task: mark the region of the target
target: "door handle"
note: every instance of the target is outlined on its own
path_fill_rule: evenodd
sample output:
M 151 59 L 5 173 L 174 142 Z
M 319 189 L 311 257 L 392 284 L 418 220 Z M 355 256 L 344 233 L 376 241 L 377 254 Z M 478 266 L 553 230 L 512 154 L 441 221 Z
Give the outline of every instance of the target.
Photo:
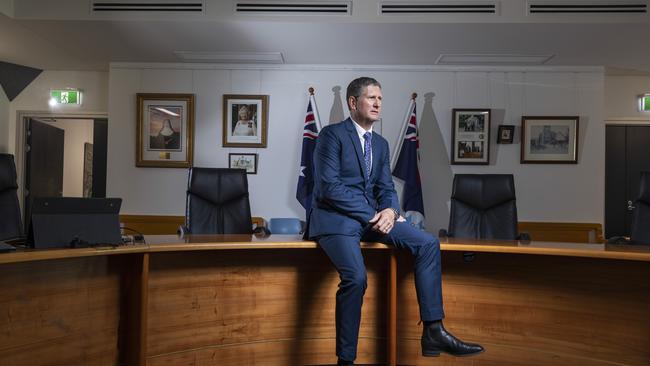
M 633 201 L 629 200 L 627 202 L 627 209 L 628 211 L 632 211 L 637 207 L 633 206 Z

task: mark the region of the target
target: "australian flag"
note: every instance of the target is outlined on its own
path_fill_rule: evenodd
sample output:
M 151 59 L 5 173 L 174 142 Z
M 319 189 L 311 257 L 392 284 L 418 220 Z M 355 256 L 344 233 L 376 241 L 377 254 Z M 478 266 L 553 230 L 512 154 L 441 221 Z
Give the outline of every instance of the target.
M 398 178 L 404 181 L 404 185 L 402 203 L 404 212 L 412 211 L 416 211 L 420 213 L 424 216 L 424 212 L 421 181 L 418 166 L 418 154 L 419 144 L 416 117 L 416 105 L 413 101 L 413 107 L 408 118 L 408 124 L 405 131 L 401 148 L 397 162 L 393 170 L 393 175 Z
M 313 95 L 310 98 L 304 123 L 302 145 L 301 163 L 296 195 L 297 199 L 305 209 L 308 215 L 311 206 L 313 186 L 314 186 L 313 161 L 313 156 L 319 131 L 319 126 L 317 112 Z

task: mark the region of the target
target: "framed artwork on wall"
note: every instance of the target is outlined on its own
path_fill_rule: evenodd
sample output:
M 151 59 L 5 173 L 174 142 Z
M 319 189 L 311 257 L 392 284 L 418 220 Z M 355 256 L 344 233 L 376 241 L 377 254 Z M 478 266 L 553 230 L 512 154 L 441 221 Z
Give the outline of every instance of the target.
M 263 148 L 267 146 L 268 106 L 268 95 L 223 95 L 223 130 L 222 141 L 224 147 L 254 147 Z
M 247 174 L 257 174 L 257 154 L 253 153 L 229 153 L 229 162 L 228 167 L 231 168 L 242 169 L 246 170 Z
M 451 164 L 489 165 L 490 122 L 490 109 L 453 109 L 452 114 L 452 134 L 451 157 Z
M 138 93 L 137 99 L 136 163 L 137 167 L 153 167 L 188 168 L 192 165 L 193 157 L 194 101 L 194 94 L 166 94 Z
M 578 138 L 579 116 L 522 116 L 521 159 L 521 163 L 554 163 L 577 164 Z
M 499 125 L 498 128 L 497 144 L 511 144 L 513 143 L 515 127 L 514 125 Z

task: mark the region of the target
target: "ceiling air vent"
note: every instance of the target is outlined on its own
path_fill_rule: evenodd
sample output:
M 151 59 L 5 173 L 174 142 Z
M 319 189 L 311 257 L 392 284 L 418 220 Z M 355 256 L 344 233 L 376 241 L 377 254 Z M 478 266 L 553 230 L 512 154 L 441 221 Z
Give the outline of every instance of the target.
M 381 3 L 381 7 L 380 11 L 382 15 L 389 14 L 478 14 L 497 14 L 497 1 L 419 1 L 405 2 L 387 1 Z
M 125 0 L 112 2 L 108 1 L 98 2 L 92 2 L 92 12 L 177 12 L 181 13 L 190 12 L 203 12 L 203 1 L 150 1 L 142 0 L 135 2 L 127 2 Z
M 608 1 L 583 1 L 575 0 L 573 1 L 566 0 L 562 1 L 528 1 L 528 10 L 530 14 L 570 14 L 617 13 L 647 13 L 647 1 L 616 1 L 612 0 Z
M 318 2 L 312 1 L 308 2 L 302 1 L 244 1 L 235 3 L 235 13 L 244 14 L 285 15 L 351 15 L 351 1 L 322 1 Z

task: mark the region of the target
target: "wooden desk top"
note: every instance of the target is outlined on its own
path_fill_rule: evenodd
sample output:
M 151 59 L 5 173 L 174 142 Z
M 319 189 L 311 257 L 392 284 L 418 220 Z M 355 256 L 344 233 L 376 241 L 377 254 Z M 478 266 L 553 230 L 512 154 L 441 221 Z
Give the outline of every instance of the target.
M 69 249 L 49 249 L 45 250 L 23 249 L 7 253 L 0 253 L 0 264 L 9 263 L 45 260 L 94 256 L 140 253 L 170 252 L 177 251 L 274 249 L 313 249 L 318 247 L 314 241 L 303 241 L 299 235 L 272 235 L 268 237 L 258 237 L 250 235 L 192 235 L 181 238 L 175 235 L 146 235 L 146 244 Z M 643 261 L 650 261 L 650 245 L 596 244 L 549 242 L 540 242 L 532 241 L 528 243 L 513 241 L 462 239 L 458 238 L 446 238 L 441 241 L 441 250 L 446 251 L 507 253 L 538 255 L 549 255 Z M 362 249 L 390 249 L 391 246 L 379 243 L 362 243 Z

